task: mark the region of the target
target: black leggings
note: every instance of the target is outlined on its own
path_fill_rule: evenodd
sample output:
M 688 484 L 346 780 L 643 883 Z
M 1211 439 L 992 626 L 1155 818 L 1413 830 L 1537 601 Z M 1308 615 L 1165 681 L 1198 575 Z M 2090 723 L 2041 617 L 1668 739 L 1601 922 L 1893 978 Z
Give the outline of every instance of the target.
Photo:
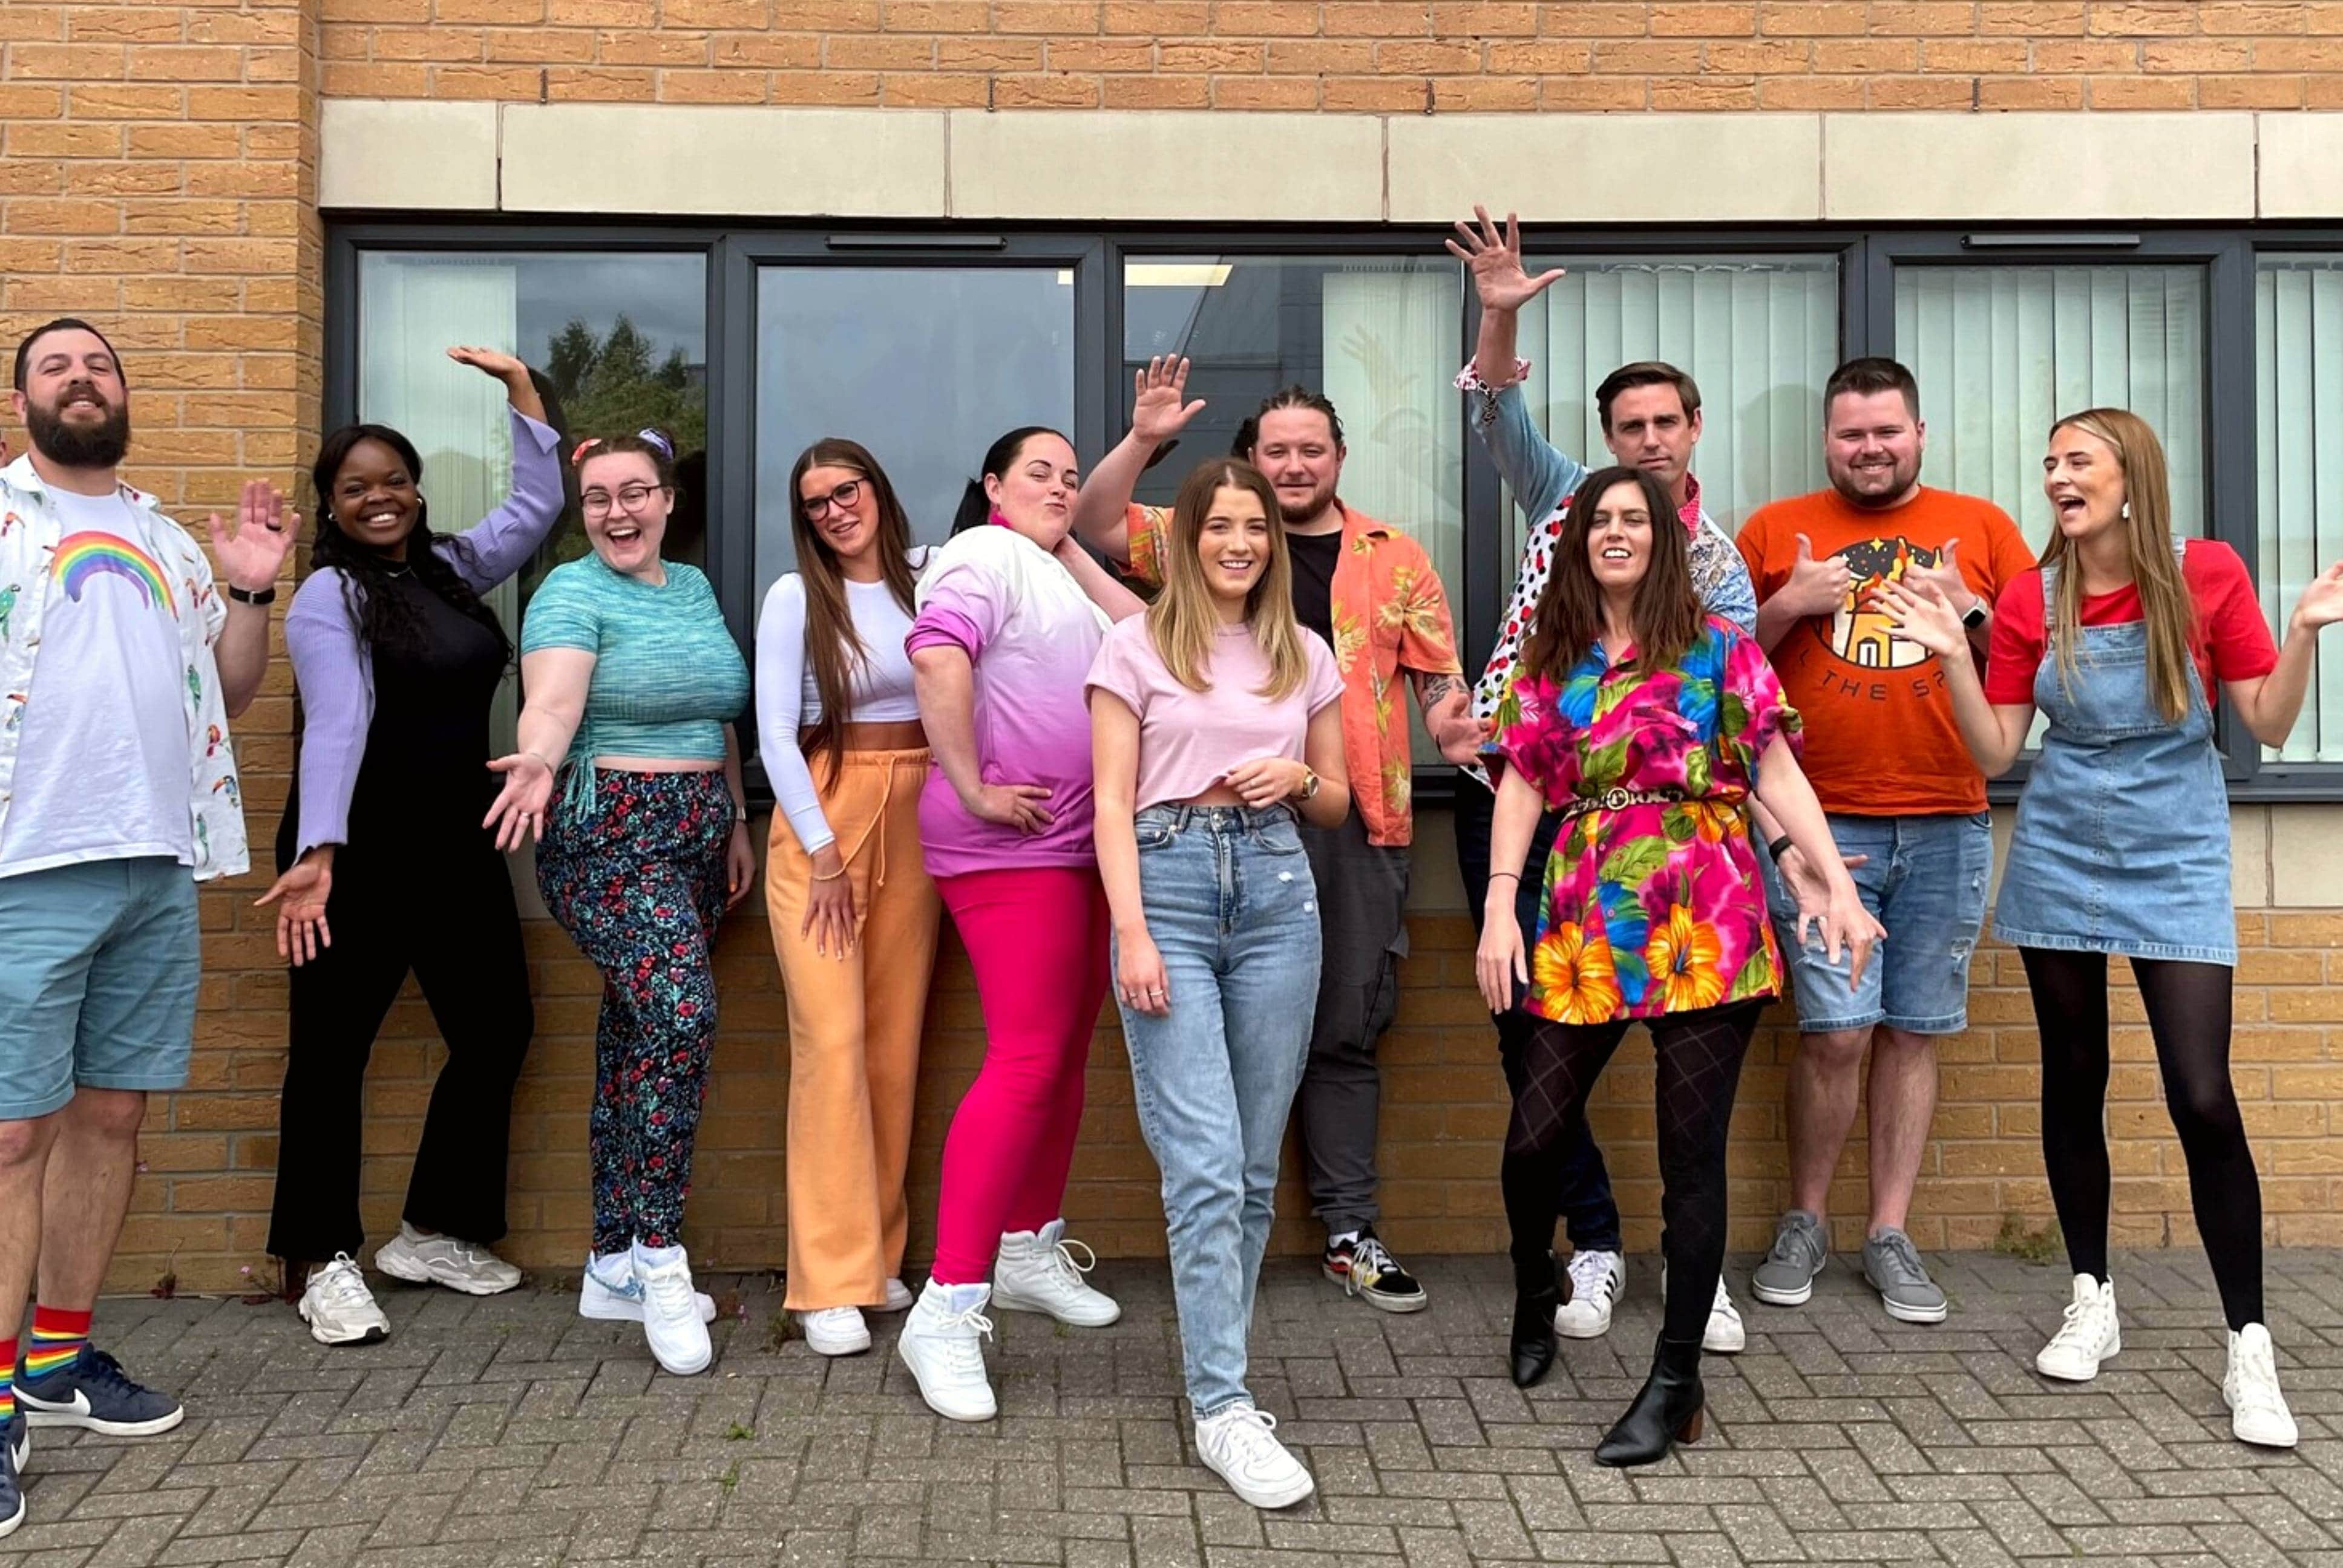
M 2150 1025 L 2167 1102 L 2186 1160 L 2196 1220 L 2232 1331 L 2263 1321 L 2262 1218 L 2258 1177 L 2229 1073 L 2233 968 L 2220 964 L 2137 959 L 2130 960 Z M 2106 955 L 2102 954 L 2021 948 L 2042 1041 L 2042 1137 L 2049 1182 L 2073 1270 L 2106 1281 L 2111 1176 L 2103 1118 L 2109 1071 L 2109 1012 Z
M 1658 1153 L 1663 1179 L 1664 1257 L 1669 1261 L 1664 1339 L 1698 1342 L 1703 1335 L 1721 1272 L 1726 1240 L 1725 1140 L 1742 1064 L 1764 1002 L 1754 1000 L 1645 1020 L 1654 1040 Z M 1535 1266 L 1552 1248 L 1562 1168 L 1573 1150 L 1573 1132 L 1584 1123 L 1588 1093 L 1630 1026 L 1624 1020 L 1595 1026 L 1538 1022 L 1522 1060 L 1502 1164 L 1503 1188 L 1516 1265 Z

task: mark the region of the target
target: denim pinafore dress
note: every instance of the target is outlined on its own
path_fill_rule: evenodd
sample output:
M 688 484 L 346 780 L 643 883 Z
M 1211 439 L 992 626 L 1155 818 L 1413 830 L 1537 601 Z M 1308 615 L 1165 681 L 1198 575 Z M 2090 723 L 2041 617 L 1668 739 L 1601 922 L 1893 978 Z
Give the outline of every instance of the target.
M 2063 678 L 2048 638 L 2036 678 L 2033 697 L 2048 727 L 2020 799 L 1994 920 L 1995 935 L 2016 946 L 2235 966 L 2237 960 L 2227 797 L 2208 701 L 2193 656 L 2184 662 L 2190 693 L 2187 711 L 2177 724 L 2163 718 L 2149 690 L 2146 623 L 2080 628 L 2073 682 Z M 2041 574 L 2046 629 L 2055 628 L 2056 570 L 2045 566 Z

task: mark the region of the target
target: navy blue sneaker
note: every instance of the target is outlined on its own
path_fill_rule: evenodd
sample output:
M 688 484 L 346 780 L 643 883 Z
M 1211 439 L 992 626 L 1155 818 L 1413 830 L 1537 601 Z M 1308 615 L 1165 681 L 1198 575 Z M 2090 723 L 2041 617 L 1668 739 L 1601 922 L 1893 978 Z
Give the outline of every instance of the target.
M 26 1376 L 20 1363 L 15 1387 L 22 1418 L 34 1426 L 76 1427 L 110 1435 L 145 1437 L 171 1430 L 184 1422 L 185 1408 L 171 1396 L 144 1386 L 126 1375 L 115 1357 L 85 1343 L 73 1361 L 36 1379 Z
M 11 1533 L 25 1521 L 26 1507 L 20 1483 L 20 1474 L 29 1452 L 29 1434 L 27 1420 L 21 1410 L 0 1426 L 0 1538 Z

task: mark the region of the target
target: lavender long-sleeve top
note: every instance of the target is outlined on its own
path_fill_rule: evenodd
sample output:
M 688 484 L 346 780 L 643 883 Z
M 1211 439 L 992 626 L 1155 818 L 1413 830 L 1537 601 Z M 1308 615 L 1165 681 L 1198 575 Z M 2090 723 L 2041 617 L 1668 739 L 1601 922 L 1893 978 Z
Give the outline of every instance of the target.
M 298 767 L 300 804 L 297 855 L 322 844 L 347 842 L 348 812 L 374 713 L 372 658 L 347 611 L 339 571 L 328 567 L 316 571 L 299 587 L 287 615 L 284 633 L 305 715 Z M 555 430 L 511 409 L 512 486 L 505 501 L 478 524 L 452 539 L 440 539 L 435 548 L 476 593 L 484 593 L 524 567 L 560 518 L 565 498 Z

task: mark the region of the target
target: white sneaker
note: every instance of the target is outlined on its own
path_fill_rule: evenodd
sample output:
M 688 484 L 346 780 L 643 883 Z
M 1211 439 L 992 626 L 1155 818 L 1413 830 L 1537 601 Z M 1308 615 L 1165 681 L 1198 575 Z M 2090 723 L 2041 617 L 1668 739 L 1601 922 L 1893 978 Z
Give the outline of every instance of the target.
M 1194 1424 L 1194 1437 L 1200 1459 L 1210 1469 L 1221 1476 L 1241 1499 L 1259 1509 L 1278 1509 L 1301 1502 L 1314 1492 L 1314 1482 L 1309 1472 L 1274 1435 L 1275 1416 L 1242 1402 Z
M 982 1313 L 992 1289 L 983 1284 L 950 1286 L 930 1280 L 909 1314 L 897 1342 L 898 1354 L 913 1375 L 926 1403 L 938 1413 L 952 1421 L 975 1422 L 994 1419 L 998 1406 L 985 1372 L 980 1339 L 990 1335 L 992 1324 Z
M 2232 1434 L 2243 1442 L 2267 1447 L 2293 1449 L 2298 1442 L 2298 1428 L 2279 1388 L 2273 1345 L 2266 1326 L 2258 1322 L 2228 1334 L 2228 1358 L 2222 1395 L 2232 1414 Z
M 378 1271 L 410 1283 L 441 1285 L 467 1294 L 491 1295 L 514 1290 L 521 1282 L 522 1271 L 478 1244 L 447 1235 L 424 1236 L 402 1221 L 399 1233 L 378 1249 L 374 1261 Z
M 1084 1243 L 1064 1240 L 1064 1221 L 1061 1218 L 1032 1232 L 1013 1232 L 1002 1236 L 995 1271 L 991 1303 L 1003 1309 L 1041 1312 L 1072 1326 L 1102 1327 L 1116 1322 L 1121 1312 L 1117 1302 L 1087 1285 L 1081 1276 L 1095 1266 L 1095 1255 Z M 1074 1248 L 1080 1248 L 1085 1261 L 1075 1259 Z
M 381 1342 L 388 1337 L 388 1321 L 372 1296 L 357 1263 L 347 1253 L 337 1253 L 334 1259 L 309 1275 L 297 1311 L 317 1342 L 328 1345 Z
M 882 1304 L 873 1310 L 885 1313 L 891 1313 L 908 1311 L 919 1298 L 898 1278 L 889 1278 L 884 1283 L 884 1300 Z
M 643 1292 L 644 1325 L 647 1341 L 658 1364 L 673 1375 L 690 1376 L 705 1371 L 713 1358 L 707 1322 L 700 1317 L 687 1254 L 681 1246 L 659 1250 L 663 1261 L 638 1244 L 633 1258 L 635 1276 Z
M 1736 1353 L 1744 1350 L 1746 1344 L 1745 1324 L 1731 1297 L 1724 1278 L 1720 1276 L 1709 1315 L 1704 1327 L 1703 1348 L 1705 1352 L 1725 1354 Z M 1661 1289 L 1664 1302 L 1666 1294 L 1667 1266 L 1664 1259 L 1661 1271 Z
M 2046 1377 L 2071 1382 L 2093 1381 L 2103 1360 L 2121 1351 L 2119 1324 L 2112 1282 L 2099 1282 L 2086 1273 L 2074 1276 L 2073 1300 L 2064 1311 L 2062 1326 L 2036 1358 L 2036 1370 Z
M 1570 1285 L 1570 1299 L 1556 1309 L 1554 1321 L 1556 1332 L 1566 1338 L 1587 1339 L 1601 1337 L 1609 1330 L 1616 1300 L 1623 1293 L 1627 1277 L 1623 1255 L 1606 1251 L 1579 1251 L 1571 1256 L 1566 1266 Z
M 865 1352 L 871 1347 L 872 1339 L 860 1309 L 850 1305 L 799 1313 L 799 1321 L 808 1347 L 825 1356 L 843 1356 Z
M 644 1322 L 644 1291 L 634 1272 L 631 1251 L 624 1251 L 604 1257 L 588 1256 L 584 1273 L 578 1312 L 582 1319 L 640 1322 Z M 694 1292 L 702 1322 L 712 1322 L 716 1315 L 715 1302 L 707 1293 Z

